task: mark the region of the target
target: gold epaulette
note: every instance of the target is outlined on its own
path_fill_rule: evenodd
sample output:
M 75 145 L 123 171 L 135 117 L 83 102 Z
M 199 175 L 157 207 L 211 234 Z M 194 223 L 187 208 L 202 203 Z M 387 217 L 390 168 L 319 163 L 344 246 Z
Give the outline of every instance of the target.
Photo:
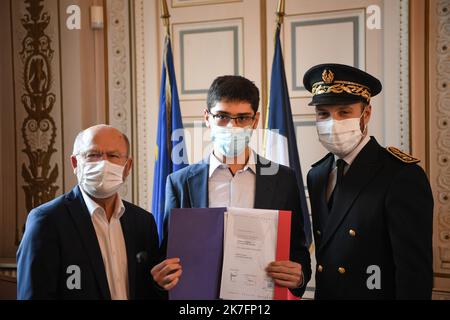
M 414 164 L 420 162 L 420 159 L 415 158 L 408 154 L 407 154 L 400 150 L 396 148 L 391 146 L 386 148 L 387 151 L 396 158 L 405 163 L 412 164 Z

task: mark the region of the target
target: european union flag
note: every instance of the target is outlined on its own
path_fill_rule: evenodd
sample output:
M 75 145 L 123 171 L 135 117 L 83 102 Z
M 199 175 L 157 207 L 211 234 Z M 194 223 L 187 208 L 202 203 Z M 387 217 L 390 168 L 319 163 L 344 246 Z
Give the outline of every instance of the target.
M 266 121 L 266 129 L 265 154 L 267 158 L 278 163 L 288 166 L 295 170 L 297 180 L 300 193 L 299 195 L 300 199 L 302 214 L 304 219 L 303 223 L 308 247 L 312 243 L 311 224 L 306 199 L 295 132 L 287 84 L 280 39 L 280 24 L 278 24 L 275 36 L 275 49 L 272 68 L 270 87 L 268 111 Z
M 165 195 L 165 188 L 167 176 L 172 173 L 188 165 L 187 157 L 185 151 L 185 145 L 178 93 L 174 68 L 170 37 L 168 34 L 165 39 L 164 54 L 162 71 L 161 86 L 157 138 L 156 159 L 154 171 L 152 206 L 152 212 L 155 218 L 158 230 L 160 243 L 163 235 Z

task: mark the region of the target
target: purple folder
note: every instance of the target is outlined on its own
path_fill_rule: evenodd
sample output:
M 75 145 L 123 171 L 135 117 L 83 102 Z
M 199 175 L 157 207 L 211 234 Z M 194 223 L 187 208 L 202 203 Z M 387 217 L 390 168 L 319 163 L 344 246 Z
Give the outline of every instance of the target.
M 177 285 L 169 293 L 169 300 L 213 300 L 219 298 L 220 284 L 222 267 L 223 249 L 224 219 L 224 213 L 227 208 L 202 208 L 200 209 L 173 209 L 170 214 L 169 221 L 167 256 L 169 258 L 179 257 L 183 272 Z

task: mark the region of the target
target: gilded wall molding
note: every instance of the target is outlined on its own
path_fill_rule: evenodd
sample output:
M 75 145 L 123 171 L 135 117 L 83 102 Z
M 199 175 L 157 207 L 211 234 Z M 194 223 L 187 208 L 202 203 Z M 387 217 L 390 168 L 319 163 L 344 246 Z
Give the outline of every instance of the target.
M 133 147 L 132 112 L 131 75 L 131 65 L 130 50 L 131 46 L 130 37 L 129 0 L 107 0 L 108 30 L 108 81 L 109 103 L 108 114 L 109 124 L 117 128 L 127 134 Z M 133 183 L 133 177 L 130 175 L 120 192 L 121 196 L 126 199 L 132 201 L 133 199 L 132 189 Z
M 431 10 L 437 10 L 431 14 L 437 17 L 436 30 L 437 37 L 434 45 L 433 51 L 436 57 L 436 65 L 432 66 L 436 73 L 435 86 L 432 90 L 433 94 L 436 94 L 436 105 L 431 107 L 436 109 L 436 116 L 433 120 L 436 127 L 436 137 L 435 146 L 437 154 L 435 183 L 437 199 L 435 199 L 435 213 L 437 216 L 438 248 L 439 270 L 434 271 L 450 274 L 450 94 L 449 90 L 450 86 L 450 0 L 440 0 L 435 8 Z

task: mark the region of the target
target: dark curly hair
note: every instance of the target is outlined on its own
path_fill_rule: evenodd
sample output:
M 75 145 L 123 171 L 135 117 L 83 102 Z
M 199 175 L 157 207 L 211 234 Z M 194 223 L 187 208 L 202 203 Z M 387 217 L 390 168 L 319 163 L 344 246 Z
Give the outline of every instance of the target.
M 219 101 L 232 102 L 247 102 L 251 104 L 252 108 L 255 113 L 258 111 L 259 103 L 259 91 L 253 82 L 241 76 L 228 75 L 224 76 L 220 76 L 214 80 L 208 91 L 207 100 L 207 106 L 210 111 Z

